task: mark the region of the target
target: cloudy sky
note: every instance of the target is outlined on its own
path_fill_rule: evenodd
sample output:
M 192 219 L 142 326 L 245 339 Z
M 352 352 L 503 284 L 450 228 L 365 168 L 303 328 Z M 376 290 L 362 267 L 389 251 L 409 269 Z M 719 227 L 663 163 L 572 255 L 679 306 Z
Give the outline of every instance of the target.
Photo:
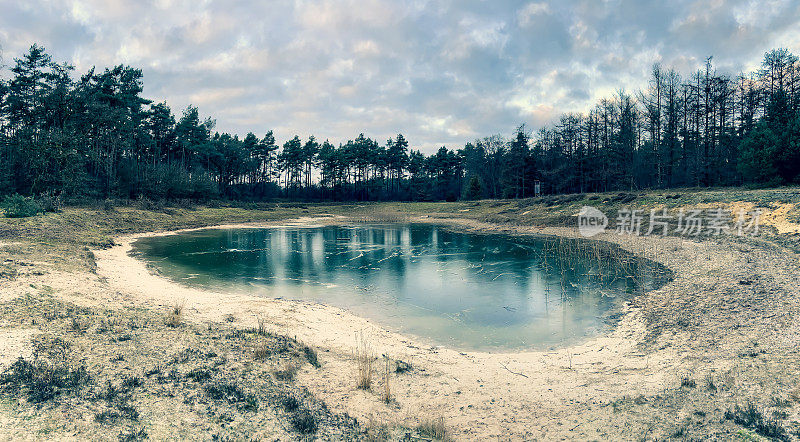
M 735 74 L 755 68 L 768 48 L 785 47 L 800 54 L 800 0 L 578 0 L 574 1 L 380 0 L 263 1 L 157 0 L 0 0 L 0 45 L 6 67 L 34 42 L 44 45 L 57 61 L 71 61 L 79 74 L 94 66 L 126 64 L 143 69 L 146 97 L 168 101 L 177 113 L 190 103 L 199 107 L 202 115 L 216 118 L 218 131 L 261 134 L 273 128 L 280 141 L 296 134 L 341 142 L 362 132 L 382 141 L 401 131 L 414 146 L 428 152 L 441 145 L 455 148 L 472 139 L 497 133 L 508 134 L 522 122 L 535 129 L 553 121 L 561 112 L 585 110 L 621 86 L 630 91 L 646 84 L 648 71 L 655 61 L 688 74 L 712 54 L 719 71 Z

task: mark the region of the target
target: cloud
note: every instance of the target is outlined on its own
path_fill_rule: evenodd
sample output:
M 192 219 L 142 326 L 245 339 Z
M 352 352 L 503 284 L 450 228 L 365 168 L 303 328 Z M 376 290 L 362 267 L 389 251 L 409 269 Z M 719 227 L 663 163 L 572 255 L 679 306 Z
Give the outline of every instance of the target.
M 542 15 L 548 15 L 551 11 L 548 3 L 541 1 L 543 2 L 533 2 L 529 3 L 520 9 L 517 15 L 519 22 L 522 27 L 526 27 L 530 25 L 534 17 Z
M 339 0 L 259 2 L 252 0 L 153 0 L 137 2 L 122 0 L 34 0 L 5 3 L 0 18 L 0 45 L 5 66 L 35 42 L 44 45 L 56 60 L 72 62 L 79 74 L 95 66 L 129 64 L 143 69 L 146 96 L 157 101 L 168 100 L 177 115 L 189 104 L 199 105 L 202 114 L 217 119 L 217 129 L 242 135 L 249 131 L 261 134 L 272 128 L 280 139 L 312 135 L 339 143 L 362 132 L 382 141 L 402 131 L 415 147 L 431 152 L 443 145 L 456 149 L 474 137 L 510 132 L 522 122 L 534 128 L 554 122 L 561 113 L 588 110 L 597 99 L 623 87 L 630 92 L 645 85 L 654 61 L 688 74 L 712 54 L 718 70 L 734 74 L 757 67 L 765 51 L 781 45 L 800 52 L 800 2 L 789 0 L 564 0 L 560 1 L 470 0 Z

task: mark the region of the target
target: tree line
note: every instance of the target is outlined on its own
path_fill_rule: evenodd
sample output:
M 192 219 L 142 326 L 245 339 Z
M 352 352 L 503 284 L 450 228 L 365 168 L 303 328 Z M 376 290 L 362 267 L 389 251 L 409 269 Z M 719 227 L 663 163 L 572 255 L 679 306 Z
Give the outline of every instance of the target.
M 109 198 L 265 199 L 278 197 L 341 200 L 440 200 L 531 197 L 538 181 L 543 193 L 572 193 L 694 186 L 725 186 L 747 184 L 776 185 L 800 181 L 800 62 L 786 48 L 768 51 L 758 71 L 734 76 L 716 72 L 710 57 L 699 70 L 687 76 L 654 64 L 647 89 L 630 94 L 621 90 L 612 97 L 600 100 L 588 113 L 564 113 L 556 123 L 533 133 L 523 124 L 508 138 L 498 134 L 473 141 L 458 149 L 441 148 L 430 156 L 414 149 L 401 133 L 382 143 L 362 134 L 341 144 L 296 136 L 280 144 L 271 130 L 260 136 L 250 132 L 243 137 L 215 131 L 215 120 L 201 117 L 197 108 L 189 105 L 178 117 L 165 102 L 155 103 L 142 96 L 142 70 L 122 65 L 100 70 L 94 68 L 76 78 L 70 64 L 54 62 L 42 47 L 36 44 L 14 61 L 0 81 L 0 194 L 60 194 L 72 197 Z

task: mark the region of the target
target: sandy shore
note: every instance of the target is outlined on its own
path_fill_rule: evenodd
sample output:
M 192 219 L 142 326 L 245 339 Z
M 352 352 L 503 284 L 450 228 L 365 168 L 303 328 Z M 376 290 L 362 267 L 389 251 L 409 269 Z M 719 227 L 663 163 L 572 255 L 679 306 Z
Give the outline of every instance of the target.
M 690 292 L 713 299 L 714 294 L 755 275 L 769 275 L 777 282 L 791 282 L 798 258 L 788 253 L 777 255 L 763 246 L 721 242 L 697 242 L 676 238 L 641 238 L 604 234 L 600 239 L 621 245 L 624 249 L 658 261 L 675 271 L 674 282 L 631 301 L 617 327 L 606 335 L 592 338 L 582 344 L 557 350 L 502 353 L 462 352 L 431 346 L 415 338 L 401 335 L 338 308 L 318 304 L 199 290 L 183 286 L 156 275 L 129 254 L 132 242 L 143 235 L 120 237 L 113 248 L 95 251 L 98 274 L 114 295 L 104 302 L 124 302 L 154 309 L 185 301 L 188 320 L 198 322 L 223 322 L 227 314 L 235 317 L 237 326 L 254 326 L 259 318 L 266 319 L 274 331 L 293 336 L 320 349 L 321 369 L 305 368 L 297 379 L 336 411 L 344 411 L 364 422 L 417 424 L 421 416 L 443 416 L 455 439 L 596 438 L 615 433 L 612 402 L 639 395 L 649 396 L 680 386 L 682 377 L 729 371 L 736 363 L 737 352 L 749 343 L 750 328 L 764 336 L 763 325 L 779 343 L 797 330 L 797 322 L 790 320 L 778 330 L 751 317 L 750 327 L 724 334 L 739 316 L 717 317 L 715 326 L 704 329 L 700 340 L 694 324 L 677 328 L 668 326 L 675 316 L 692 314 L 687 310 L 661 316 L 659 308 Z M 384 354 L 413 364 L 413 372 L 391 377 L 391 389 L 395 402 L 387 405 L 380 400 L 380 393 L 355 389 L 356 365 L 352 356 L 358 332 L 366 335 L 376 355 Z M 473 221 L 423 219 L 418 221 L 451 223 L 467 229 L 513 233 L 576 236 L 570 229 L 497 226 Z M 781 306 L 781 317 L 795 316 L 798 298 L 796 288 Z M 309 224 L 342 222 L 335 218 L 297 220 L 289 224 Z M 775 264 L 774 259 L 784 259 L 782 267 Z M 624 432 L 622 418 L 617 429 Z M 247 225 L 257 227 L 271 224 Z

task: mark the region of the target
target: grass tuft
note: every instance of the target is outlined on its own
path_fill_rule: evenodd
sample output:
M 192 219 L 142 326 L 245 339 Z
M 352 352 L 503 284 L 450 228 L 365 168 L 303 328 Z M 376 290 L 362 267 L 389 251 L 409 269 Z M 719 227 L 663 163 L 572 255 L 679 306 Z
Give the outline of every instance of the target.
M 268 358 L 272 353 L 270 349 L 269 342 L 262 340 L 257 343 L 254 348 L 253 353 L 253 357 L 257 360 L 262 361 Z
M 174 303 L 170 311 L 167 316 L 165 323 L 168 327 L 175 328 L 179 327 L 183 321 L 182 315 L 184 307 L 184 301 Z
M 357 365 L 357 380 L 356 385 L 357 389 L 367 390 L 371 388 L 373 369 L 372 365 L 374 358 L 372 350 L 367 340 L 361 331 L 356 337 L 357 342 L 355 352 L 355 358 Z
M 261 336 L 266 336 L 270 335 L 270 334 L 267 329 L 267 321 L 263 318 L 258 318 L 257 323 L 256 334 L 260 335 Z
M 213 377 L 211 371 L 207 369 L 203 368 L 196 368 L 188 372 L 185 376 L 186 378 L 199 383 L 203 383 L 209 380 Z
M 392 399 L 390 384 L 390 378 L 391 374 L 390 367 L 390 361 L 388 357 L 384 357 L 385 367 L 383 379 L 383 384 L 384 388 L 381 396 L 381 400 L 387 404 L 391 403 Z
M 705 382 L 706 390 L 710 391 L 711 392 L 715 392 L 717 391 L 717 387 L 711 374 L 709 373 L 705 378 Z
M 400 360 L 396 360 L 395 363 L 395 373 L 397 374 L 401 374 L 406 373 L 412 371 L 413 367 L 411 363 Z
M 389 426 L 384 422 L 376 420 L 375 416 L 370 414 L 368 423 L 365 427 L 365 432 L 363 440 L 370 442 L 383 442 L 391 440 L 391 432 Z
M 275 370 L 273 373 L 276 379 L 283 381 L 293 381 L 299 368 L 297 364 L 292 362 L 284 362 L 279 369 Z
M 433 439 L 442 440 L 447 440 L 448 434 L 444 417 L 441 416 L 434 419 L 424 421 L 417 427 L 417 431 L 421 436 Z

